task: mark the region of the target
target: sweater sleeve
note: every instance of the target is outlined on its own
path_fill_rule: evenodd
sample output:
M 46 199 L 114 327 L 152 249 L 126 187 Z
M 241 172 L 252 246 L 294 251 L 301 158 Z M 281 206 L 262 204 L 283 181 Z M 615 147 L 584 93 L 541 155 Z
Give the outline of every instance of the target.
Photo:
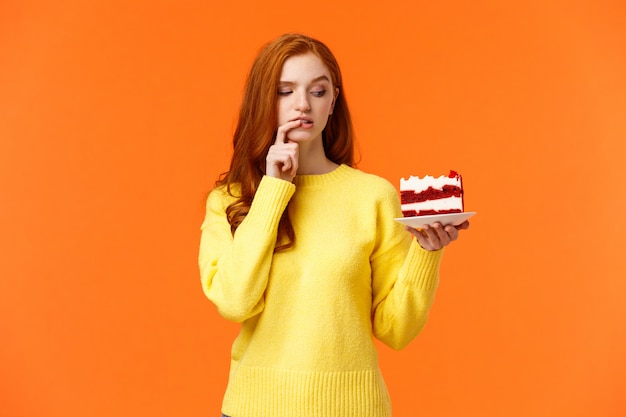
M 201 227 L 202 232 L 200 241 L 199 262 L 202 288 L 207 297 L 214 303 L 222 316 L 231 321 L 241 322 L 260 313 L 264 307 L 264 294 L 266 289 L 276 241 L 279 221 L 295 189 L 293 183 L 270 177 L 264 176 L 259 185 L 248 214 L 239 226 L 233 237 L 225 211 L 232 199 L 223 188 L 212 190 L 207 199 L 205 219 Z
M 438 283 L 439 267 L 443 250 L 435 251 L 426 251 L 419 244 L 404 228 L 404 226 L 392 219 L 402 217 L 399 199 L 394 188 L 390 185 L 390 189 L 379 203 L 376 245 L 371 258 L 373 298 L 373 332 L 378 339 L 394 349 L 402 349 L 419 334 L 426 323 Z

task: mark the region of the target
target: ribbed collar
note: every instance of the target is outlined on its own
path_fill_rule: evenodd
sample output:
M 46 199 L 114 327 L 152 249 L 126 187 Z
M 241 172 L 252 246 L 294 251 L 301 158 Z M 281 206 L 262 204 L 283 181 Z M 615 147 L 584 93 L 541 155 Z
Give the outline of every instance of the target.
M 316 187 L 325 186 L 339 182 L 348 177 L 352 174 L 353 168 L 343 164 L 332 171 L 325 174 L 303 175 L 297 175 L 294 180 L 294 184 L 298 187 Z

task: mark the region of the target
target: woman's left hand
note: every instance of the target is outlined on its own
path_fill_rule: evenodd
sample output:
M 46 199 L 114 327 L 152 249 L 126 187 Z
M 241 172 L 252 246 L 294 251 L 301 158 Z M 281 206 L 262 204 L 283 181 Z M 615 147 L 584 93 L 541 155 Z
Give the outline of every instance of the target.
M 459 231 L 469 228 L 469 221 L 466 221 L 458 226 L 448 225 L 444 227 L 438 222 L 431 226 L 427 225 L 420 229 L 417 229 L 407 226 L 406 230 L 410 232 L 416 238 L 418 242 L 425 250 L 434 251 L 441 249 L 449 244 L 453 241 L 457 240 L 459 235 Z

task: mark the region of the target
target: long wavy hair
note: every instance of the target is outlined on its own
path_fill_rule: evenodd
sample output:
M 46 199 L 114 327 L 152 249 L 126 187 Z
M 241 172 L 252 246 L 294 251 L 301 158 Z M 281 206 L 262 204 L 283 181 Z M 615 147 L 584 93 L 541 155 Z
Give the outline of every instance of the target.
M 340 90 L 333 111 L 323 132 L 323 145 L 327 158 L 336 163 L 353 166 L 354 152 L 353 128 L 350 114 L 343 89 L 342 78 L 338 62 L 328 47 L 318 40 L 299 34 L 285 34 L 264 46 L 256 57 L 247 79 L 237 125 L 233 138 L 233 154 L 229 170 L 218 180 L 216 185 L 226 185 L 228 192 L 237 199 L 227 207 L 226 213 L 233 235 L 248 213 L 259 184 L 266 168 L 266 159 L 270 146 L 274 143 L 278 125 L 278 88 L 284 62 L 290 57 L 308 53 L 312 53 L 321 59 L 330 72 L 332 84 Z M 286 209 L 278 226 L 278 238 L 275 252 L 294 246 L 295 234 Z M 237 193 L 233 193 L 233 185 L 236 185 Z

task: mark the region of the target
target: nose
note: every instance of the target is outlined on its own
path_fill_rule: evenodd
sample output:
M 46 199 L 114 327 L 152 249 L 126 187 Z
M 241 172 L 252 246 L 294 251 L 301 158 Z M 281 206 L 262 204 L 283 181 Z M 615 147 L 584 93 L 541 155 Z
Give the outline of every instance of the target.
M 305 91 L 301 93 L 297 94 L 295 105 L 295 110 L 302 112 L 310 111 L 310 107 L 309 98 Z

